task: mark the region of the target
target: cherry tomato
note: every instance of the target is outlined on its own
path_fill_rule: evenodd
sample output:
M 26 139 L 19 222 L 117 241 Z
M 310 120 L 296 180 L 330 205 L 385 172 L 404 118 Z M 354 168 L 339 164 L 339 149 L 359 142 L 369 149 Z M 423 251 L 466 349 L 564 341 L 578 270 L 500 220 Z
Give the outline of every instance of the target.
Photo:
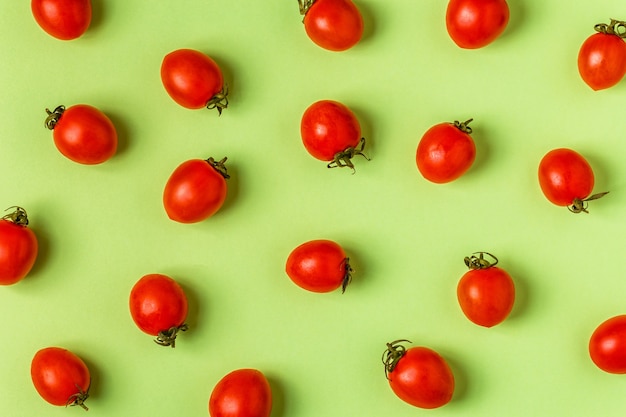
M 324 161 L 330 161 L 328 168 L 348 166 L 354 170 L 354 165 L 350 159 L 356 155 L 360 155 L 368 159 L 363 153 L 365 139 L 361 137 L 361 130 L 359 122 L 350 109 L 341 103 L 330 100 L 322 100 L 314 103 L 305 110 L 301 122 L 301 135 L 304 147 L 315 158 Z
M 91 379 L 89 370 L 81 358 L 68 350 L 58 347 L 48 347 L 38 351 L 34 356 L 31 363 L 31 377 L 35 388 L 41 397 L 50 404 L 61 406 L 79 406 L 87 410 L 84 402 L 88 398 Z
M 305 16 L 303 21 L 306 33 L 313 42 L 322 48 L 333 51 L 343 51 L 352 47 L 358 43 L 362 37 L 364 26 L 363 19 L 360 12 L 354 3 L 350 0 L 298 0 L 300 7 L 300 13 Z
M 218 382 L 211 393 L 208 403 L 208 409 L 211 417 L 270 417 L 272 406 L 272 395 L 270 386 L 263 373 L 255 369 L 239 369 L 229 373 Z
M 61 40 L 71 40 L 79 37 L 86 32 L 91 22 L 92 13 L 91 0 L 31 0 L 31 11 L 36 21 L 41 28 L 50 35 Z
M 604 196 L 607 192 L 590 195 L 594 185 L 594 175 L 591 166 L 579 153 L 566 148 L 553 149 L 545 155 L 540 162 L 538 174 L 540 187 L 548 200 L 557 206 L 567 206 L 569 210 L 575 213 L 587 212 L 587 202 Z
M 58 150 L 69 159 L 75 162 L 88 165 L 100 164 L 111 158 L 117 150 L 118 137 L 115 127 L 109 118 L 102 112 L 96 108 L 88 105 L 81 104 L 72 106 L 66 109 L 65 106 L 57 106 L 54 111 L 46 110 L 48 116 L 45 122 L 47 128 L 53 131 L 53 139 Z
M 22 207 L 12 207 L 13 212 L 4 216 L 0 220 L 0 285 L 9 285 L 14 284 L 26 277 L 35 263 L 38 252 L 38 242 L 35 234 L 31 229 L 27 228 L 28 222 L 27 212 Z
M 609 319 L 602 323 L 596 328 L 591 337 L 589 343 L 589 351 L 592 361 L 602 370 L 609 373 L 618 374 L 622 374 L 626 373 L 626 315 L 619 315 Z
M 294 283 L 304 289 L 314 292 L 321 293 L 333 291 L 341 286 L 343 293 L 351 280 L 352 269 L 349 263 L 349 259 L 340 245 L 332 241 L 320 239 L 306 242 L 295 248 L 288 257 L 286 264 L 286 273 Z
M 167 54 L 162 61 L 161 70 L 161 79 L 165 89 L 172 99 L 181 106 L 191 109 L 198 109 L 204 107 L 210 109 L 217 108 L 219 115 L 228 105 L 228 91 L 224 81 L 221 69 L 213 59 L 201 52 L 190 49 L 180 49 Z
M 149 274 L 144 276 L 136 282 L 131 291 L 129 301 L 129 305 L 131 316 L 138 328 L 149 335 L 156 336 L 155 342 L 160 345 L 175 347 L 176 336 L 179 331 L 186 331 L 188 327 L 185 323 L 188 311 L 188 302 L 182 287 L 173 279 L 163 274 Z
M 429 409 L 437 408 L 449 403 L 453 396 L 455 385 L 454 375 L 444 358 L 432 349 L 425 347 L 415 347 L 407 349 L 400 343 L 405 342 L 410 342 L 406 340 L 398 340 L 387 344 L 387 349 L 383 354 L 383 363 L 385 367 L 385 373 L 391 388 L 398 397 L 409 404 L 420 408 Z
M 489 44 L 498 38 L 506 28 L 509 20 L 509 10 L 508 5 L 505 0 L 450 0 L 448 4 L 446 15 L 446 25 L 449 35 L 452 39 L 459 47 L 467 49 L 474 49 L 483 47 Z
M 626 75 L 626 42 L 623 41 L 626 36 L 626 22 L 619 21 L 612 19 L 610 24 L 599 24 L 595 26 L 596 33 L 585 40 L 580 49 L 578 57 L 578 66 L 579 72 L 584 82 L 594 90 L 606 89 L 615 85 Z
M 508 316 L 513 307 L 515 299 L 515 288 L 513 280 L 507 272 L 495 266 L 498 262 L 497 258 L 491 254 L 480 252 L 479 257 L 473 256 L 465 258 L 465 263 L 471 269 L 461 277 L 457 287 L 457 296 L 460 307 L 467 318 L 475 324 L 486 327 L 491 327 L 500 323 Z M 490 256 L 496 261 L 492 264 L 484 258 L 484 253 Z
M 424 178 L 435 183 L 447 183 L 460 177 L 471 167 L 475 159 L 476 151 L 474 142 L 470 135 L 473 131 L 468 125 L 472 119 L 462 123 L 457 121 L 453 123 L 441 123 L 431 127 L 425 132 L 418 145 L 416 155 L 416 161 L 418 169 Z
M 215 161 L 212 157 L 206 160 L 196 159 L 188 160 L 177 167 L 171 175 L 166 184 L 163 196 L 163 202 L 165 210 L 169 218 L 180 223 L 193 223 L 202 221 L 216 213 L 221 207 L 226 199 L 227 191 L 226 179 L 230 178 L 225 165 L 226 157 L 219 161 Z

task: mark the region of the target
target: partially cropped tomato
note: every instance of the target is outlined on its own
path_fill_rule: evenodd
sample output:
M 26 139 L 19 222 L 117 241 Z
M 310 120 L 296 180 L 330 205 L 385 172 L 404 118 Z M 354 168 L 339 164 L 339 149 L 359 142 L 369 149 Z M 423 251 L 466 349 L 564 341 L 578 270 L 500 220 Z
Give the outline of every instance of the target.
M 4 216 L 0 220 L 0 285 L 9 285 L 14 284 L 26 277 L 32 268 L 36 260 L 38 252 L 38 242 L 36 236 L 32 230 L 27 227 L 28 223 L 28 219 L 26 211 L 20 207 L 11 207 L 14 211 Z
M 355 169 L 351 160 L 356 154 L 367 158 L 363 152 L 365 144 L 365 139 L 361 137 L 361 128 L 358 120 L 351 110 L 343 104 L 333 100 L 322 100 L 314 103 L 305 110 L 301 120 L 301 135 L 304 147 L 315 158 L 324 161 L 330 161 L 327 167 L 348 167 Z
M 286 267 L 286 273 L 295 284 L 306 290 L 319 293 L 329 292 L 341 287 L 344 292 L 351 279 L 352 268 L 349 263 L 349 259 L 341 246 L 330 240 L 320 239 L 306 242 L 295 248 L 287 258 Z
M 31 11 L 36 21 L 41 28 L 50 35 L 61 40 L 70 40 L 78 38 L 85 33 L 91 23 L 92 13 L 91 0 L 31 0 Z
M 405 342 L 410 342 L 406 340 L 398 340 L 387 344 L 387 348 L 383 354 L 383 363 L 385 367 L 385 373 L 391 388 L 398 397 L 409 404 L 420 408 L 431 409 L 440 407 L 450 402 L 454 394 L 455 380 L 451 369 L 445 359 L 432 349 L 425 347 L 414 347 L 407 349 L 400 343 Z
M 209 158 L 207 160 L 197 159 L 188 160 L 177 167 L 171 175 L 166 184 L 163 195 L 163 202 L 165 210 L 169 218 L 180 223 L 193 223 L 202 221 L 216 213 L 224 203 L 227 193 L 227 184 L 226 179 L 230 178 L 225 165 L 226 157 L 219 161 Z
M 81 104 L 66 108 L 62 106 L 57 106 L 53 112 L 46 108 L 48 115 L 45 124 L 48 129 L 53 130 L 53 137 L 56 148 L 66 157 L 75 162 L 88 165 L 100 164 L 111 158 L 117 150 L 118 138 L 115 127 L 109 118 L 97 108 L 89 105 Z
M 416 163 L 419 171 L 425 179 L 435 183 L 447 183 L 460 177 L 471 167 L 475 159 L 476 153 L 475 145 L 471 136 L 472 130 L 468 125 L 472 119 L 465 122 L 441 123 L 433 126 L 427 130 L 419 142 L 416 153 Z
M 217 383 L 212 391 L 208 404 L 209 413 L 211 417 L 270 417 L 272 406 L 272 394 L 270 385 L 263 373 L 255 369 L 239 369 L 229 373 L 225 376 Z
M 610 24 L 596 24 L 595 29 L 598 33 L 593 34 L 585 40 L 580 49 L 578 57 L 578 66 L 579 72 L 584 82 L 594 90 L 606 89 L 615 85 L 626 75 L 626 43 L 623 38 L 626 38 L 626 22 L 611 19 Z
M 491 327 L 504 321 L 513 308 L 515 299 L 515 285 L 510 275 L 504 270 L 495 266 L 498 262 L 497 258 L 491 254 L 480 252 L 478 258 L 474 255 L 465 258 L 465 263 L 471 269 L 461 277 L 457 287 L 457 296 L 460 307 L 467 318 L 475 324 L 486 327 Z M 485 253 L 494 259 L 493 264 L 484 258 Z
M 362 16 L 355 4 L 350 0 L 298 0 L 300 7 L 300 13 L 305 16 L 303 21 L 306 33 L 313 42 L 322 48 L 333 51 L 343 51 L 352 47 L 358 43 L 362 37 L 364 28 L 364 24 Z
M 228 91 L 221 69 L 214 60 L 202 52 L 191 49 L 178 49 L 166 55 L 162 62 L 160 75 L 163 85 L 166 91 L 174 101 L 185 108 L 196 109 L 206 107 L 210 109 L 217 108 L 219 115 L 228 105 Z
M 509 8 L 506 0 L 450 0 L 448 4 L 446 15 L 446 24 L 447 30 L 451 38 L 459 47 L 467 49 L 474 49 L 483 47 L 491 43 L 495 40 L 503 33 L 507 26 L 509 19 Z
M 540 187 L 547 199 L 554 204 L 560 206 L 567 206 L 569 210 L 575 213 L 587 212 L 588 201 L 594 200 L 604 196 L 607 192 L 590 195 L 594 186 L 594 174 L 591 167 L 584 157 L 571 149 L 560 148 L 549 151 L 540 161 L 538 175 Z
M 58 406 L 79 406 L 87 410 L 84 402 L 89 396 L 91 378 L 89 369 L 80 357 L 66 349 L 58 347 L 48 347 L 38 351 L 34 356 L 31 362 L 31 378 L 35 388 L 41 397 L 50 404 Z
M 136 282 L 131 291 L 129 301 L 130 314 L 138 328 L 149 335 L 156 336 L 155 342 L 160 345 L 175 347 L 175 342 L 178 332 L 187 330 L 188 326 L 185 322 L 188 311 L 188 303 L 187 298 L 181 286 L 171 277 L 161 274 L 149 274 L 144 276 Z
M 592 360 L 600 369 L 606 372 L 616 374 L 626 374 L 626 315 L 617 315 L 603 322 L 596 328 L 591 337 L 589 343 L 589 353 Z

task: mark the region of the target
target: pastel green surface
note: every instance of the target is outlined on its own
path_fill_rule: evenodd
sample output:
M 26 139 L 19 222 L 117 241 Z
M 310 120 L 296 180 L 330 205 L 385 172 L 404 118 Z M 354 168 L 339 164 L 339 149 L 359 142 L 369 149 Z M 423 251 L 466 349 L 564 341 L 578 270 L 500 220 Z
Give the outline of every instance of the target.
M 207 402 L 213 386 L 223 375 L 237 368 L 256 367 L 268 376 L 275 396 L 273 417 L 408 416 L 623 416 L 626 377 L 606 374 L 593 365 L 586 350 L 590 334 L 602 320 L 626 312 L 624 268 L 626 153 L 625 81 L 606 91 L 594 92 L 580 80 L 576 65 L 577 51 L 597 23 L 626 18 L 622 0 L 609 0 L 573 5 L 569 0 L 510 0 L 511 20 L 503 36 L 482 50 L 460 50 L 447 36 L 444 20 L 446 1 L 357 0 L 367 25 L 364 39 L 350 51 L 335 53 L 318 48 L 305 35 L 295 0 L 165 2 L 94 0 L 94 21 L 82 38 L 64 43 L 45 34 L 33 20 L 28 1 L 5 1 L 0 10 L 0 141 L 0 205 L 25 207 L 42 246 L 33 272 L 18 285 L 0 288 L 0 314 L 4 339 L 0 347 L 0 408 L 3 417 L 57 416 L 83 412 L 50 406 L 39 397 L 30 382 L 29 363 L 38 348 L 62 345 L 85 359 L 93 374 L 89 416 L 207 415 Z M 458 384 L 452 402 L 439 410 L 421 410 L 403 403 L 389 389 L 380 360 L 386 342 L 402 338 L 435 349 L 451 363 Z M 319 99 L 334 99 L 351 107 L 361 122 L 371 162 L 357 157 L 355 176 L 347 169 L 330 170 L 307 154 L 300 141 L 299 124 L 304 108 Z M 173 169 L 186 159 L 228 156 L 230 177 L 227 204 L 213 217 L 196 225 L 177 224 L 167 219 L 161 203 L 162 188 Z M 43 125 L 45 107 L 90 103 L 110 116 L 119 131 L 121 146 L 116 157 L 99 166 L 81 166 L 61 156 Z M 493 252 L 515 280 L 518 293 L 513 313 L 503 324 L 485 330 L 464 318 L 456 301 L 456 283 L 466 270 L 462 258 L 477 250 Z M 175 349 L 158 347 L 132 323 L 127 305 L 130 288 L 144 273 L 166 273 L 180 282 L 190 299 L 189 331 L 180 335 Z M 220 118 L 215 111 L 183 109 L 166 96 L 158 74 L 163 55 L 183 47 L 199 49 L 217 60 L 231 89 L 230 105 Z M 539 160 L 550 148 L 571 147 L 587 157 L 596 174 L 596 190 L 611 193 L 591 206 L 591 214 L 574 215 L 544 199 L 536 179 Z M 414 151 L 422 134 L 435 123 L 471 118 L 478 155 L 475 164 L 463 178 L 445 185 L 431 184 L 418 175 Z M 356 273 L 346 293 L 313 294 L 296 287 L 284 274 L 284 262 L 294 246 L 314 238 L 334 239 L 347 250 Z

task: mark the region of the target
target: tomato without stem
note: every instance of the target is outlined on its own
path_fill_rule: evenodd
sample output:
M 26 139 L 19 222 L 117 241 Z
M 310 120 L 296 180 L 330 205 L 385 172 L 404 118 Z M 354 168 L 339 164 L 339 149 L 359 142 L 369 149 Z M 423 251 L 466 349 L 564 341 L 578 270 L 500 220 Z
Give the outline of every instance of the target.
M 272 397 L 271 388 L 263 373 L 255 369 L 239 369 L 229 373 L 218 382 L 212 391 L 208 404 L 209 413 L 211 417 L 270 417 L 272 406 Z
M 621 374 L 626 373 L 626 315 L 618 315 L 607 320 L 599 325 L 593 332 L 589 342 L 589 353 L 592 360 L 600 369 L 608 373 Z
M 332 51 L 344 51 L 351 48 L 359 42 L 362 37 L 364 28 L 364 24 L 362 16 L 355 4 L 350 0 L 298 0 L 300 8 L 300 12 L 304 17 L 303 23 L 308 36 L 314 43 L 323 48 Z
M 91 379 L 89 370 L 81 358 L 68 350 L 58 347 L 49 347 L 40 350 L 35 354 L 31 362 L 31 378 L 35 388 L 41 397 L 48 403 L 59 406 L 76 405 L 88 410 L 84 403 L 88 397 Z
M 599 90 L 611 87 L 619 83 L 626 74 L 626 43 L 623 38 L 626 38 L 626 22 L 619 21 L 612 19 L 610 24 L 599 24 L 595 26 L 596 33 L 587 38 L 580 48 L 578 56 L 578 67 L 580 75 L 584 82 L 594 90 Z
M 28 219 L 26 211 L 20 207 L 11 207 L 14 211 L 4 216 L 0 220 L 0 285 L 9 285 L 14 284 L 26 277 L 32 268 L 36 260 L 38 252 L 38 242 L 36 236 L 32 230 L 27 227 L 28 223 Z
M 505 0 L 450 0 L 446 12 L 446 24 L 447 30 L 451 38 L 459 47 L 467 49 L 474 49 L 483 47 L 491 43 L 499 37 L 506 28 L 509 20 L 509 10 L 508 5 Z
M 34 17 L 39 26 L 47 33 L 52 36 L 61 40 L 70 40 L 78 38 L 85 33 L 91 23 L 92 13 L 91 0 L 31 0 L 31 10 Z

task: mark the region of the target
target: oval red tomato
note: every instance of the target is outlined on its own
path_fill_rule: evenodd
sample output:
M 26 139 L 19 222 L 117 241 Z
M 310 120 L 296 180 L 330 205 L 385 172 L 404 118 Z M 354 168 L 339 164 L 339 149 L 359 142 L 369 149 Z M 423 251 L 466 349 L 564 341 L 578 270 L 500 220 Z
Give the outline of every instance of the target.
M 179 331 L 186 331 L 188 327 L 185 323 L 188 311 L 188 301 L 182 288 L 174 279 L 162 274 L 147 274 L 136 282 L 131 291 L 129 301 L 129 305 L 131 316 L 138 328 L 149 335 L 156 336 L 155 342 L 163 346 L 175 347 L 176 336 Z
M 53 111 L 46 109 L 48 116 L 46 120 L 46 127 L 53 131 L 53 137 L 55 145 L 60 152 L 69 159 L 78 163 L 90 165 L 103 163 L 112 157 L 117 150 L 118 138 L 116 129 L 112 122 L 103 112 L 92 106 L 81 104 L 66 108 L 60 105 Z
M 202 221 L 216 213 L 224 203 L 227 193 L 227 185 L 226 181 L 229 177 L 225 164 L 226 157 L 219 161 L 215 161 L 212 157 L 206 160 L 196 159 L 188 160 L 177 167 L 168 180 L 164 189 L 163 202 L 165 210 L 169 218 L 180 223 L 193 223 Z
M 621 374 L 626 373 L 626 315 L 618 315 L 607 320 L 600 324 L 592 334 L 589 343 L 589 353 L 592 360 L 600 369 L 608 373 Z
M 504 321 L 513 308 L 515 299 L 515 285 L 510 275 L 504 270 L 495 266 L 498 261 L 493 255 L 487 254 L 496 260 L 492 264 L 485 259 L 481 251 L 479 257 L 473 255 L 465 260 L 470 270 L 462 276 L 457 286 L 457 296 L 460 307 L 467 318 L 475 324 L 486 327 L 491 327 Z
M 548 200 L 557 206 L 567 206 L 569 210 L 575 213 L 587 212 L 587 202 L 604 196 L 607 192 L 590 195 L 593 189 L 595 180 L 592 168 L 583 156 L 573 150 L 565 148 L 550 150 L 540 161 L 538 173 L 539 183 L 542 191 Z
M 92 9 L 90 0 L 31 0 L 31 11 L 36 21 L 41 28 L 50 35 L 61 40 L 70 40 L 78 38 L 85 33 L 91 23 Z
M 27 227 L 29 221 L 25 210 L 20 207 L 11 207 L 14 211 L 4 216 L 0 220 L 0 285 L 9 285 L 14 284 L 25 278 L 32 268 L 36 260 L 38 252 L 38 242 L 36 236 L 32 230 Z
M 407 349 L 400 343 L 408 340 L 399 340 L 387 344 L 387 349 L 383 354 L 383 362 L 385 366 L 385 373 L 391 388 L 398 397 L 409 404 L 420 408 L 431 409 L 440 407 L 450 402 L 454 394 L 455 382 L 453 373 L 445 359 L 432 349 L 425 347 L 415 347 Z
M 451 38 L 459 47 L 469 49 L 474 49 L 483 47 L 491 43 L 495 40 L 503 33 L 507 26 L 509 19 L 509 7 L 505 0 L 450 0 L 446 12 L 446 24 L 447 30 Z
M 348 167 L 355 169 L 351 160 L 356 154 L 367 158 L 363 153 L 365 139 L 361 137 L 361 127 L 356 117 L 350 109 L 341 103 L 330 100 L 322 100 L 314 103 L 305 110 L 301 120 L 301 135 L 304 147 L 315 158 L 324 161 L 332 161 L 326 166 L 330 167 Z
M 162 61 L 161 70 L 161 80 L 166 91 L 174 101 L 185 108 L 194 109 L 205 107 L 210 109 L 217 108 L 219 115 L 228 105 L 228 92 L 221 69 L 215 61 L 204 53 L 190 49 L 180 49 L 167 54 Z
M 91 380 L 90 371 L 81 358 L 68 350 L 58 347 L 49 347 L 40 350 L 35 354 L 31 362 L 31 378 L 35 388 L 41 397 L 50 404 L 61 406 L 79 406 L 87 410 L 84 402 L 89 396 L 89 391 Z
M 606 89 L 615 85 L 626 75 L 626 42 L 623 41 L 626 36 L 626 23 L 612 19 L 609 25 L 603 24 L 599 24 L 595 26 L 597 33 L 587 38 L 580 48 L 578 58 L 578 67 L 582 80 L 594 90 Z
M 306 242 L 295 248 L 288 257 L 286 264 L 286 273 L 295 284 L 306 290 L 319 293 L 329 292 L 341 287 L 344 292 L 351 279 L 353 271 L 349 263 L 349 259 L 341 246 L 331 240 L 320 239 Z
M 343 51 L 352 47 L 358 43 L 362 37 L 364 28 L 364 24 L 362 16 L 355 4 L 350 0 L 299 0 L 300 12 L 304 17 L 303 23 L 308 37 L 316 44 L 325 49 L 333 51 Z
M 263 373 L 255 369 L 239 369 L 229 373 L 218 382 L 212 391 L 208 404 L 209 413 L 211 417 L 270 417 L 272 406 L 272 394 L 270 385 Z
M 441 123 L 431 127 L 425 132 L 418 145 L 416 153 L 416 163 L 419 171 L 425 179 L 435 183 L 447 183 L 460 177 L 471 167 L 475 159 L 476 151 L 474 142 L 470 135 L 473 131 L 468 125 L 472 119 L 465 122 Z

